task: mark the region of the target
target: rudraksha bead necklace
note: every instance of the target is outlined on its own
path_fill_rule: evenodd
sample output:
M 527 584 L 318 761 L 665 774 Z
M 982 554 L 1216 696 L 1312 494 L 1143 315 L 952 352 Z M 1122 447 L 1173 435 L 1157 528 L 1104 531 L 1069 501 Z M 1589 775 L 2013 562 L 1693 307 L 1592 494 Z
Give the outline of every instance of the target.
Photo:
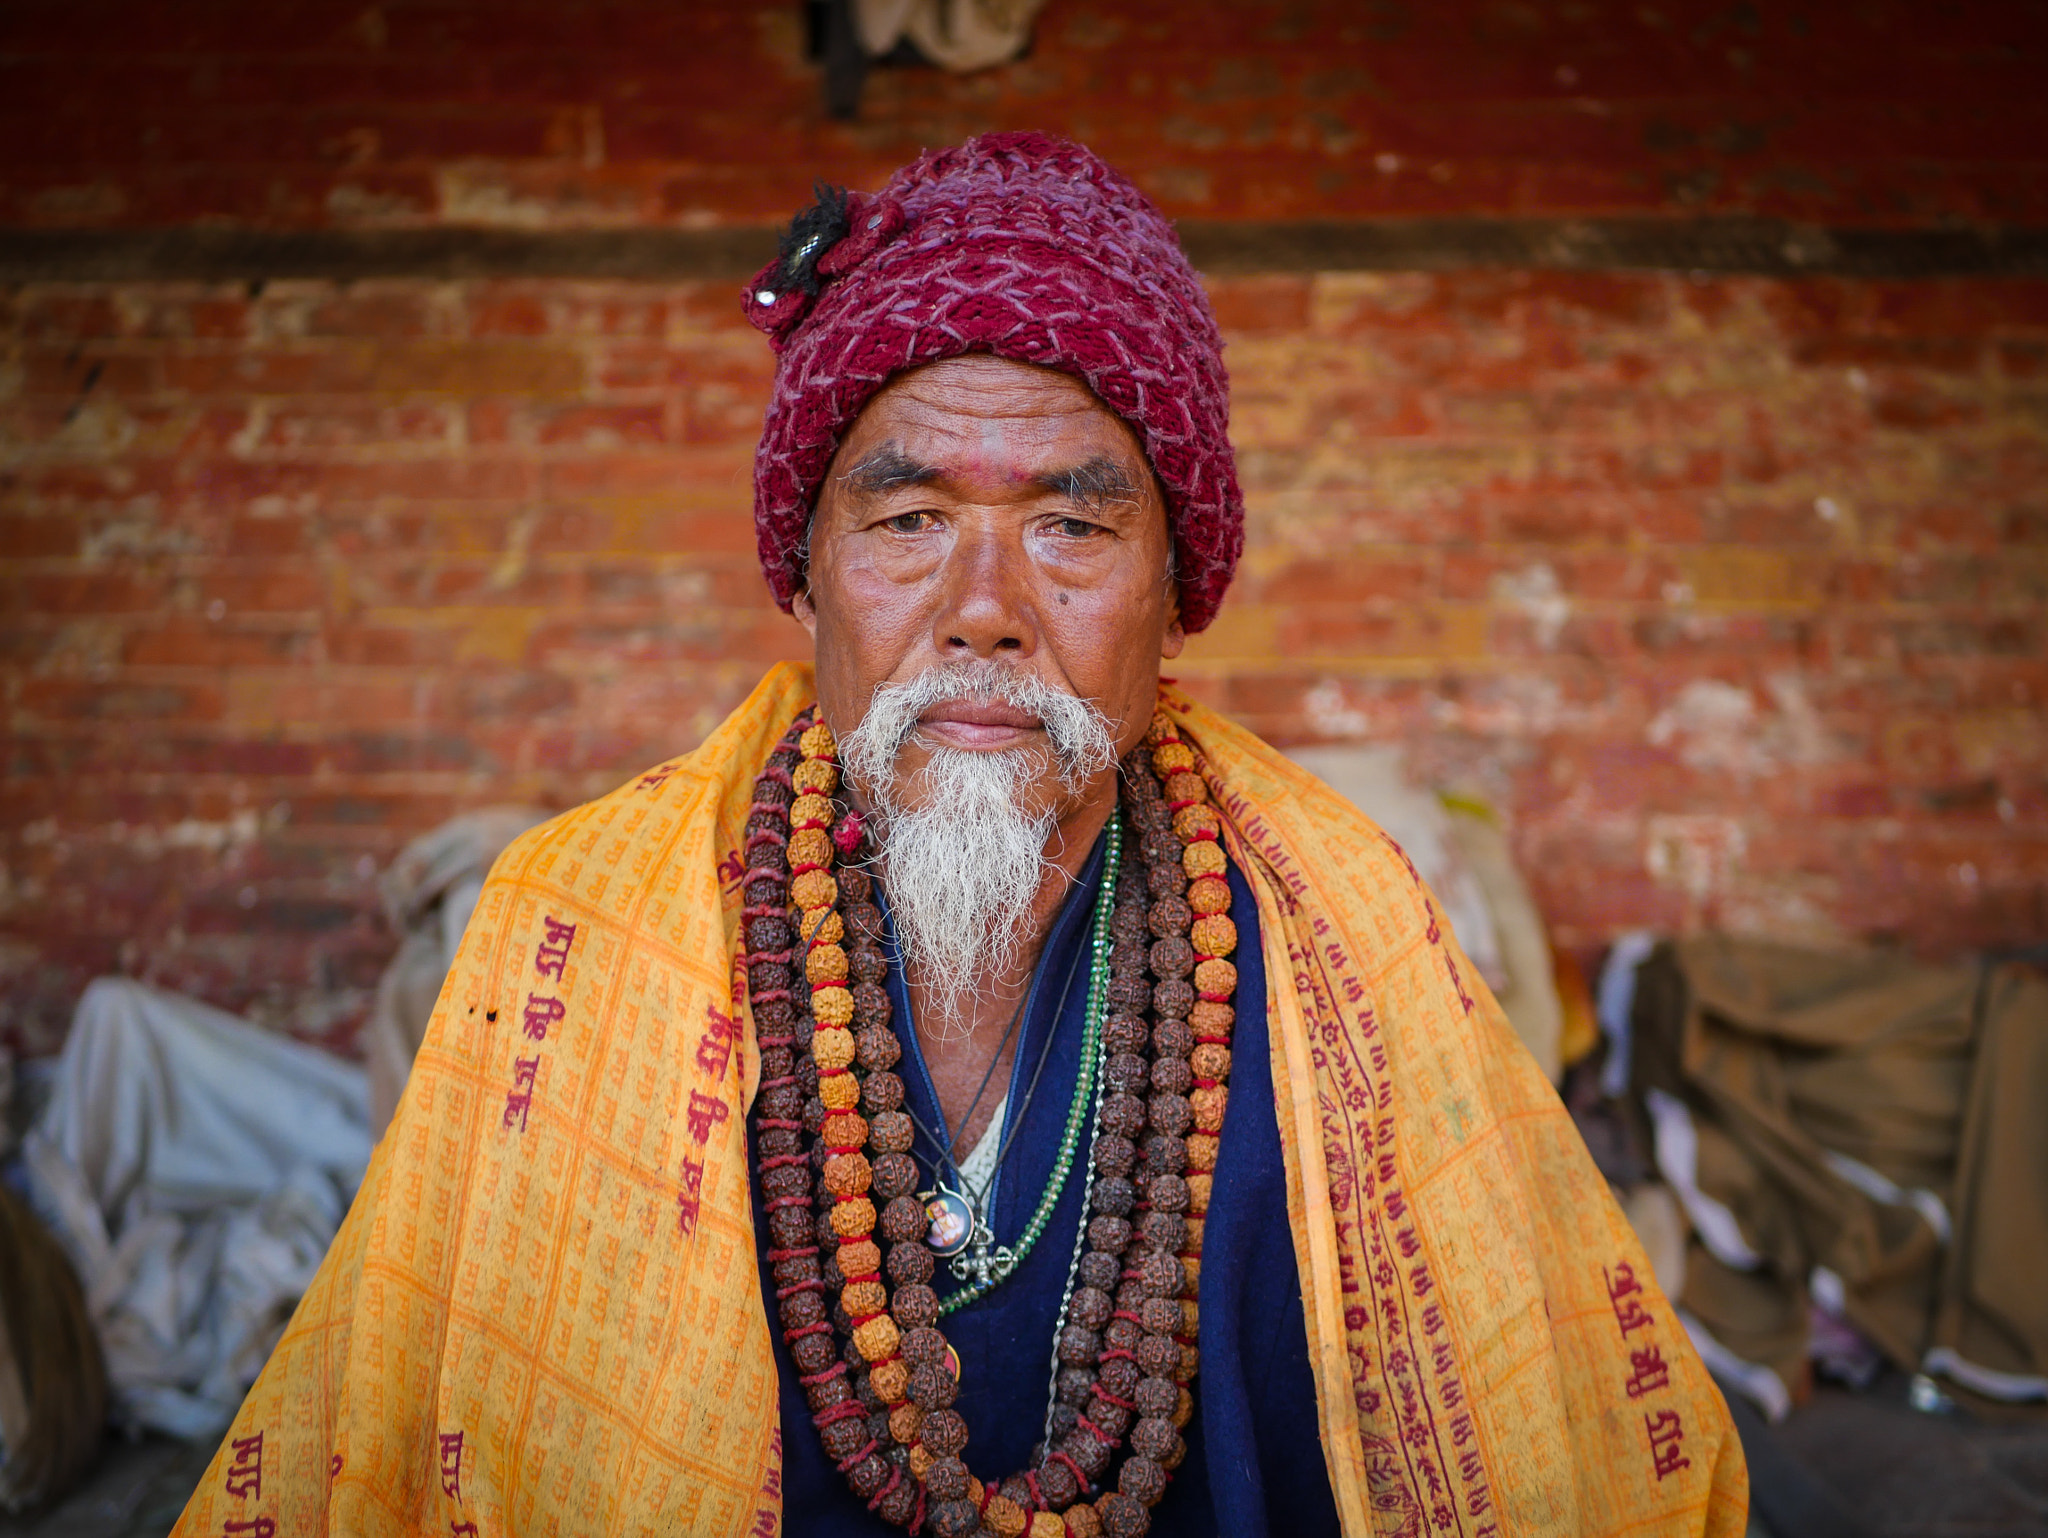
M 779 1319 L 823 1445 L 869 1508 L 894 1524 L 951 1538 L 986 1530 L 1005 1538 L 1139 1538 L 1185 1449 L 1179 1432 L 1190 1414 L 1201 1237 L 1227 1096 L 1236 939 L 1219 826 L 1191 750 L 1162 716 L 1123 767 L 1125 813 L 1140 836 L 1136 858 L 1125 858 L 1116 818 L 1098 911 L 1083 1073 L 1101 1074 L 1082 1223 L 1056 1331 L 1053 1403 L 1030 1469 L 995 1484 L 973 1478 L 962 1459 L 969 1431 L 956 1410 L 957 1361 L 940 1330 L 928 1214 L 912 1195 L 918 1181 L 887 991 L 882 919 L 866 871 L 833 860 L 859 856 L 866 836 L 859 814 L 835 805 L 837 746 L 809 711 L 784 736 L 759 779 L 747 823 L 742 916 L 749 986 L 763 1064 L 754 1115 Z M 1079 1124 L 1071 1112 L 1062 1157 L 1070 1159 Z M 1112 1459 L 1128 1444 L 1112 1490 L 1105 1489 Z

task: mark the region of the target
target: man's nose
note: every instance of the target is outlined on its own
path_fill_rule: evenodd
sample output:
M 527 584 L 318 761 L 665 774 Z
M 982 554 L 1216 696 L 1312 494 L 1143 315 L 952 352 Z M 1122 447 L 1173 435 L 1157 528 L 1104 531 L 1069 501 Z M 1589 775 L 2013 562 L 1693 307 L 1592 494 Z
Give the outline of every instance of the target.
M 1017 531 L 964 521 L 942 571 L 944 598 L 935 622 L 933 639 L 938 652 L 952 658 L 988 658 L 1004 652 L 1030 656 L 1038 639 L 1029 599 L 1027 558 Z

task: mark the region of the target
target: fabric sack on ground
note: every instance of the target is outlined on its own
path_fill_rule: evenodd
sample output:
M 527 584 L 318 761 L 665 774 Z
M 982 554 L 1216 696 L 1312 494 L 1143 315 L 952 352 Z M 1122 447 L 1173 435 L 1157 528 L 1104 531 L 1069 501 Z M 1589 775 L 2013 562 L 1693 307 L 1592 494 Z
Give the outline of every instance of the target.
M 1937 1371 L 1962 1387 L 2020 1403 L 2048 1396 L 2048 1193 L 2048 1145 L 2035 1107 L 2048 1059 L 2048 985 L 2024 970 L 1929 965 L 1890 955 L 1818 953 L 1724 936 L 1661 944 L 1637 972 L 1633 1017 L 1635 1086 L 1649 1104 L 1659 1167 L 1686 1207 L 1693 1231 L 1681 1306 L 1732 1356 L 1775 1375 L 1784 1393 L 1762 1395 L 1779 1409 L 1799 1392 L 1809 1359 L 1811 1311 L 1816 1302 L 1847 1321 L 1904 1369 Z
M 210 1435 L 230 1419 L 331 1241 L 369 1159 L 368 1084 L 363 1069 L 192 1000 L 124 978 L 92 982 L 79 1003 L 51 1100 L 22 1146 L 29 1194 L 78 1271 L 104 1350 L 116 1419 L 180 1436 Z

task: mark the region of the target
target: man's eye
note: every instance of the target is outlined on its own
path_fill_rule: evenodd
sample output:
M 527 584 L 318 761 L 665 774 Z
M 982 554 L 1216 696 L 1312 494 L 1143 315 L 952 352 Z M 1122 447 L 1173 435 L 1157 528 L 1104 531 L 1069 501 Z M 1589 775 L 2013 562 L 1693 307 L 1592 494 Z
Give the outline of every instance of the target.
M 909 534 L 922 532 L 929 527 L 932 516 L 929 512 L 920 510 L 902 513 L 885 520 L 884 526 L 894 532 Z
M 1087 537 L 1099 531 L 1099 526 L 1085 519 L 1071 517 L 1058 520 L 1055 527 L 1062 536 L 1077 539 Z

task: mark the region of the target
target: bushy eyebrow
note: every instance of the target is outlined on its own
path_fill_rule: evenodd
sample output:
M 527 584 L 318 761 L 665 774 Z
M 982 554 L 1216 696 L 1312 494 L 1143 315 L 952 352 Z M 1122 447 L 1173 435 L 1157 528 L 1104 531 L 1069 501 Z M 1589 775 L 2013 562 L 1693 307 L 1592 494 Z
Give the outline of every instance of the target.
M 942 473 L 938 468 L 915 460 L 892 441 L 883 444 L 865 456 L 844 473 L 841 480 L 847 490 L 859 495 L 872 497 L 908 487 L 926 485 L 940 478 Z
M 1113 505 L 1139 503 L 1143 492 L 1121 464 L 1106 455 L 1097 455 L 1073 467 L 1043 472 L 1032 477 L 1033 486 L 1064 499 L 1077 509 L 1098 514 Z M 898 490 L 927 485 L 945 478 L 945 470 L 913 458 L 892 440 L 876 447 L 842 474 L 841 481 L 847 491 L 861 497 L 879 497 Z
M 1063 497 L 1078 509 L 1099 513 L 1114 504 L 1135 504 L 1141 500 L 1141 490 L 1121 464 L 1105 455 L 1097 455 L 1079 465 L 1067 469 L 1047 472 L 1034 477 L 1034 482 L 1048 491 Z

